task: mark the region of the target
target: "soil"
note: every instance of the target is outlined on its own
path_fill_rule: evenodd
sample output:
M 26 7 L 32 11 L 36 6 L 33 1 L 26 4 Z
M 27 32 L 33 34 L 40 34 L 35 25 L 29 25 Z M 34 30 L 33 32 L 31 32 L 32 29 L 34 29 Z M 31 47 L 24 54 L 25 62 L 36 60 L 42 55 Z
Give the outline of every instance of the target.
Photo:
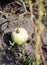
M 17 49 L 20 47 L 16 46 L 13 48 L 13 50 L 8 50 L 9 47 L 9 41 L 11 41 L 11 33 L 13 31 L 13 29 L 17 27 L 17 22 L 18 20 L 17 20 L 17 16 L 14 15 L 13 16 L 9 16 L 9 18 L 8 19 L 4 19 L 0 21 L 0 49 L 1 50 L 0 53 L 3 53 L 3 55 L 4 57 L 0 59 L 1 61 L 0 61 L 0 64 L 2 64 L 5 63 L 7 65 L 7 64 L 12 64 L 13 65 L 14 61 L 15 58 L 14 58 L 14 56 L 12 52 L 13 52 L 14 49 L 17 47 Z M 29 34 L 29 40 L 25 43 L 22 45 L 22 48 L 24 48 L 26 51 L 28 55 L 30 54 L 32 56 L 34 55 L 32 54 L 33 52 L 32 51 L 34 49 L 32 48 L 31 43 L 32 43 L 32 39 L 31 39 L 31 36 L 33 32 L 33 29 L 31 25 L 31 21 L 30 21 L 29 16 L 26 15 L 26 16 L 23 16 L 19 22 L 20 27 L 22 27 L 25 28 L 28 31 L 28 34 Z M 17 50 L 15 50 L 17 53 L 16 55 L 20 52 L 17 52 Z M 8 52 L 6 53 L 6 51 Z M 12 53 L 12 55 L 10 53 Z M 8 57 L 6 55 L 8 55 Z M 29 26 L 27 27 L 27 26 Z M 10 60 L 10 59 L 12 59 Z M 3 45 L 3 46 L 2 46 Z M 20 46 L 21 47 L 21 46 Z M 32 50 L 31 49 L 32 49 Z M 0 55 L 1 56 L 1 55 Z M 19 58 L 18 58 L 19 59 Z M 5 60 L 6 59 L 6 60 Z M 5 60 L 5 61 L 4 60 Z
M 33 50 L 34 52 L 32 45 L 32 36 L 31 38 L 33 31 L 33 29 L 31 23 L 30 18 L 28 14 L 24 15 L 26 16 L 22 16 L 22 17 L 19 21 L 19 26 L 25 28 L 28 32 L 29 36 L 29 40 L 21 46 L 17 46 L 17 45 L 11 49 L 9 49 L 10 45 L 9 47 L 9 41 L 11 41 L 11 33 L 13 30 L 14 29 L 17 27 L 17 22 L 18 20 L 17 15 L 12 15 L 14 16 L 11 15 L 7 18 L 9 19 L 4 19 L 4 17 L 1 21 L 0 19 L 0 65 L 4 65 L 2 64 L 7 65 L 14 65 L 14 63 L 17 63 L 15 64 L 17 65 L 17 64 L 20 65 L 21 65 L 19 62 L 20 58 L 17 56 L 19 53 L 19 49 L 24 48 L 26 51 L 27 55 L 32 56 L 30 57 L 34 57 L 34 53 Z M 42 46 L 46 60 L 47 60 L 47 27 L 44 28 L 46 29 L 42 32 L 41 36 L 42 42 Z M 47 22 L 47 21 L 46 20 L 46 22 Z M 45 25 L 45 24 L 44 23 L 44 25 Z M 16 58 L 16 59 L 15 60 L 15 58 Z M 17 62 L 15 62 L 15 61 L 16 61 Z M 19 63 L 20 64 L 18 64 L 18 63 Z
M 18 18 L 16 14 L 11 14 L 13 15 L 10 14 L 6 16 L 9 18 L 3 17 L 5 18 L 0 19 L 0 65 L 23 65 L 20 61 L 21 56 L 20 58 L 20 52 L 21 48 L 25 49 L 27 56 L 29 56 L 33 58 L 34 60 L 34 51 L 32 45 L 32 38 L 33 28 L 31 24 L 30 17 L 30 15 L 28 14 L 25 15 L 20 18 L 19 22 L 19 26 L 25 28 L 27 31 L 29 35 L 29 38 L 27 42 L 26 42 L 21 46 L 16 45 L 11 48 L 10 47 L 10 42 L 8 41 L 12 41 L 11 38 L 11 33 L 13 30 L 14 29 L 18 26 L 17 25 Z M 43 23 L 45 27 L 44 31 L 42 31 L 41 37 L 41 41 L 42 47 L 46 61 L 47 63 L 47 18 L 45 18 L 47 17 L 43 18 L 42 24 Z

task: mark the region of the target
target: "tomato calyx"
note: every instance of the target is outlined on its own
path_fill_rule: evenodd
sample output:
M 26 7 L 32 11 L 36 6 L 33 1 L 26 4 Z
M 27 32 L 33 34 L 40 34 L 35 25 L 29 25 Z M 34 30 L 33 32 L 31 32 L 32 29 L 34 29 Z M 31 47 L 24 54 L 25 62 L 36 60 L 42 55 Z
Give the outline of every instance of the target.
M 16 32 L 17 33 L 21 32 L 17 29 Z

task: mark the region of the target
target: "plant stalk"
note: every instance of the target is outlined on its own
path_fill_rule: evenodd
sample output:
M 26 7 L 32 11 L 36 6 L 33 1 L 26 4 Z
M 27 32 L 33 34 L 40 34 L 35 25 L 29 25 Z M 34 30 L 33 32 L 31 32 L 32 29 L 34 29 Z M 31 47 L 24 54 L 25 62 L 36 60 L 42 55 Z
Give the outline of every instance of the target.
M 42 49 L 40 44 L 40 40 L 39 43 L 37 43 L 38 39 L 37 40 L 35 40 L 37 44 L 36 43 L 35 52 L 36 52 L 35 57 L 36 57 L 36 65 L 40 65 L 40 62 L 39 61 L 40 60 L 40 57 L 39 56 L 40 56 L 41 53 L 41 56 L 42 56 L 42 61 L 43 61 L 44 65 L 46 65 L 45 58 L 42 51 Z M 32 3 L 31 3 L 31 0 L 29 0 L 30 14 L 31 14 L 31 21 L 32 21 L 33 30 L 35 28 L 35 24 L 32 17 L 33 13 Z M 41 6 L 39 7 L 39 22 L 41 22 L 43 14 L 41 15 L 41 12 L 43 13 L 43 10 Z M 38 35 L 40 35 L 37 31 L 36 29 L 34 30 L 34 33 L 36 37 Z M 37 0 L 37 3 L 42 3 L 41 0 L 39 1 L 39 0 Z M 40 54 L 38 52 L 40 48 Z M 40 4 L 37 4 L 40 5 Z M 37 56 L 37 55 L 39 55 Z M 39 59 L 38 58 L 39 57 Z M 41 8 L 41 9 L 40 8 Z M 42 11 L 41 11 L 42 10 Z M 40 45 L 40 46 L 39 45 Z

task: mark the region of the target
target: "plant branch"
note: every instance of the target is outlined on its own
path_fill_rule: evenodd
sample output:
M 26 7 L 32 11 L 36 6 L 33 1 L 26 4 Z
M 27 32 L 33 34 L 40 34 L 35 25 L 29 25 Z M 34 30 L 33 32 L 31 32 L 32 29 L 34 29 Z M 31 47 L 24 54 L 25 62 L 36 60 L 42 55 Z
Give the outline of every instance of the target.
M 31 3 L 31 0 L 29 0 L 30 14 L 31 14 L 31 21 L 32 21 L 33 30 L 34 29 L 35 25 L 34 21 L 33 21 L 32 15 L 33 15 L 33 8 L 32 8 L 32 3 Z M 41 54 L 42 60 L 43 61 L 44 65 L 46 65 L 45 58 L 43 54 L 42 48 L 41 45 L 39 43 L 40 47 L 38 46 L 38 49 L 40 49 L 40 54 Z M 34 34 L 37 36 L 39 34 L 37 31 L 37 30 L 34 30 Z M 40 2 L 42 3 L 41 1 L 37 0 L 37 3 L 40 3 Z M 36 62 L 37 65 L 39 65 L 39 63 L 38 63 L 39 61 Z M 41 10 L 39 9 L 39 12 L 41 12 Z M 39 13 L 40 16 L 42 15 Z M 37 57 L 36 58 L 38 60 Z M 38 51 L 37 49 L 36 50 Z M 39 2 L 38 1 L 39 1 Z M 42 11 L 43 12 L 43 11 Z M 37 42 L 37 41 L 36 41 Z M 36 56 L 36 55 L 35 56 Z
M 40 44 L 39 50 L 40 48 L 40 52 L 42 59 L 42 60 L 44 64 L 45 65 L 46 65 L 45 58 L 43 52 L 41 45 Z
M 20 0 L 23 4 L 25 11 L 26 13 L 27 11 L 25 4 L 23 0 Z

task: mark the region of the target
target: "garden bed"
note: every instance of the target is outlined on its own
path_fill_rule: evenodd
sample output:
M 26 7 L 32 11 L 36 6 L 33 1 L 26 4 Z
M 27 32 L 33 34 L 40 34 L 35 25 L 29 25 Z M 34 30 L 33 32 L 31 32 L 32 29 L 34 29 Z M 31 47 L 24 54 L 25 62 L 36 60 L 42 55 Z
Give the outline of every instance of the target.
M 19 20 L 18 14 L 21 14 L 25 12 L 24 8 L 22 8 L 24 7 L 20 5 L 19 7 L 19 3 L 16 3 L 18 4 L 14 3 L 17 6 L 13 5 L 12 6 L 12 8 L 9 9 L 8 10 L 6 9 L 3 10 L 4 14 L 3 12 L 3 18 L 0 18 L 0 65 L 26 65 L 24 64 L 25 62 L 24 63 L 22 58 L 21 60 L 21 54 L 24 52 L 25 55 L 24 58 L 24 60 L 26 56 L 26 58 L 27 60 L 29 56 L 30 57 L 29 60 L 30 58 L 34 60 L 35 59 L 34 50 L 32 44 L 33 44 L 32 39 L 32 34 L 34 31 L 33 32 L 33 27 L 31 23 L 32 21 L 30 19 L 30 14 L 28 13 L 27 12 L 24 16 L 23 14 Z M 10 42 L 8 41 L 12 41 L 11 37 L 11 33 L 17 26 L 17 21 L 19 21 L 19 26 L 26 29 L 29 35 L 29 38 L 23 45 L 19 46 L 21 45 L 17 45 L 15 44 L 11 49 L 10 46 Z M 47 18 L 45 17 L 43 17 L 42 22 L 43 23 L 45 27 L 44 31 L 42 31 L 41 36 L 41 42 L 43 53 L 44 54 L 46 63 L 47 63 Z M 34 9 L 34 14 L 37 18 L 38 15 L 35 14 L 35 7 Z M 15 6 L 17 8 L 14 8 L 14 11 L 13 11 L 13 6 Z M 43 65 L 43 62 L 40 63 Z M 11 12 L 10 9 L 11 9 L 12 9 Z M 11 5 L 8 5 L 10 6 L 11 6 Z M 47 10 L 47 8 L 45 9 Z M 47 15 L 47 11 L 46 12 Z M 28 10 L 29 12 L 29 9 Z
M 21 27 L 25 28 L 28 32 L 29 36 L 29 40 L 21 46 L 16 46 L 18 45 L 15 46 L 11 49 L 9 49 L 9 42 L 11 39 L 11 32 L 12 32 L 15 27 L 16 29 L 17 20 L 17 16 L 13 15 L 13 16 L 10 15 L 8 19 L 4 19 L 0 20 L 0 65 L 2 64 L 3 65 L 3 64 L 10 65 L 14 65 L 15 61 L 17 65 L 17 61 L 19 64 L 20 65 L 21 65 L 19 62 L 20 59 L 18 55 L 19 54 L 19 50 L 22 48 L 24 48 L 26 51 L 27 55 L 28 55 L 34 58 L 34 52 L 32 51 L 34 51 L 32 47 L 32 36 L 31 38 L 33 31 L 33 30 L 29 16 L 29 15 L 26 14 L 26 15 L 21 18 L 19 22 L 20 26 Z M 44 29 L 46 29 L 43 33 L 42 31 L 41 38 L 42 36 L 42 40 L 43 50 L 45 55 L 46 61 L 47 59 L 47 27 Z M 4 30 L 4 31 L 3 32 L 3 30 Z

